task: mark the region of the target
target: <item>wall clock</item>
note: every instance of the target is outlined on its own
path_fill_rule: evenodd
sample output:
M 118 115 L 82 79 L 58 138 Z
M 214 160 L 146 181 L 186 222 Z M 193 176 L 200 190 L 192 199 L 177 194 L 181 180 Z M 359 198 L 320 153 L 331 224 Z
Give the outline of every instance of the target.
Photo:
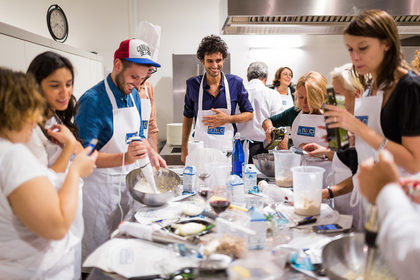
M 47 13 L 47 23 L 48 29 L 53 39 L 59 42 L 63 42 L 67 39 L 68 35 L 68 29 L 69 31 L 67 19 L 64 12 L 58 5 L 54 4 L 49 7 Z

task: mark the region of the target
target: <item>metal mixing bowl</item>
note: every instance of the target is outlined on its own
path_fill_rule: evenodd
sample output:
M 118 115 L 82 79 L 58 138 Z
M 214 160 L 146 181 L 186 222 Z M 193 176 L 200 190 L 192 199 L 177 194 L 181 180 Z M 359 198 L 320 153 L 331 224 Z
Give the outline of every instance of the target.
M 322 257 L 323 266 L 326 270 L 329 279 L 359 279 L 363 279 L 365 265 L 367 253 L 367 246 L 365 246 L 365 239 L 363 233 L 353 233 L 346 235 L 341 235 L 329 243 L 323 248 Z M 374 265 L 372 270 L 371 279 L 395 279 L 389 269 L 380 257 L 380 253 L 377 249 L 375 257 Z
M 147 182 L 141 168 L 138 168 L 128 173 L 126 177 L 126 184 L 132 197 L 137 201 L 149 206 L 160 206 L 166 203 L 170 199 L 175 196 L 176 189 L 181 182 L 180 178 L 176 173 L 165 168 L 161 168 L 158 172 L 154 167 L 153 169 L 154 177 L 157 188 L 159 191 L 159 193 L 144 192 L 134 188 L 138 182 L 145 184 Z
M 262 153 L 264 154 L 259 154 L 252 156 L 253 164 L 256 166 L 260 172 L 269 177 L 275 177 L 275 173 L 274 154 L 266 153 Z

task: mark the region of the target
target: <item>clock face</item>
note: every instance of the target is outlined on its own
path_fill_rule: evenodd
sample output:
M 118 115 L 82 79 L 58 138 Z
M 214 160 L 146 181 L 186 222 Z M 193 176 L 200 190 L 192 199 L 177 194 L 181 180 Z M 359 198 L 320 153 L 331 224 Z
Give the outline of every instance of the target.
M 67 39 L 68 33 L 68 25 L 66 17 L 62 9 L 57 5 L 52 5 L 49 9 L 47 15 L 47 20 L 48 28 L 52 37 L 57 41 L 59 41 L 63 42 Z
M 60 10 L 53 10 L 50 16 L 51 27 L 54 34 L 58 39 L 62 39 L 65 37 L 67 28 L 67 23 L 65 18 L 63 14 Z

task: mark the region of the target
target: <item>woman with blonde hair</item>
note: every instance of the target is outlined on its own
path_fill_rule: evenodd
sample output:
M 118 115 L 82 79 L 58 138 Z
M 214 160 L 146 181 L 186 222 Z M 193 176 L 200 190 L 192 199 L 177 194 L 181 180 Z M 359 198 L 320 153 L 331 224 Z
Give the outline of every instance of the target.
M 420 72 L 420 51 L 416 50 L 416 55 L 414 59 L 411 63 L 412 67 L 418 72 Z
M 324 115 L 323 117 L 321 109 L 326 97 L 326 93 L 327 79 L 321 74 L 314 71 L 309 71 L 299 78 L 296 88 L 296 103 L 295 107 L 290 108 L 283 112 L 267 119 L 263 123 L 263 127 L 266 132 L 266 138 L 269 143 L 271 140 L 271 133 L 275 127 L 286 126 L 291 126 L 291 139 L 293 142 L 293 146 L 301 148 L 309 143 L 315 143 L 325 147 L 329 144 L 323 139 L 326 132 L 325 127 Z M 327 186 L 332 179 L 331 172 L 331 162 L 324 159 L 314 158 L 313 159 L 306 157 L 305 160 L 308 165 L 314 165 L 322 167 L 326 170 L 324 177 L 324 181 L 323 185 Z M 284 149 L 288 149 L 286 136 L 279 148 Z
M 359 214 L 357 209 L 350 207 L 350 193 L 352 186 L 351 178 L 356 172 L 358 167 L 357 154 L 355 148 L 351 146 L 348 150 L 341 152 L 337 152 L 332 151 L 328 148 L 314 143 L 311 143 L 304 146 L 303 149 L 308 152 L 310 156 L 316 156 L 325 155 L 332 160 L 332 170 L 334 177 L 333 184 L 322 191 L 322 199 L 334 199 L 334 205 L 336 210 L 343 214 L 349 214 L 353 215 L 353 221 L 356 226 Z M 353 114 L 354 110 L 355 99 L 361 96 L 364 90 L 364 87 L 361 82 L 359 76 L 355 73 L 353 64 L 349 63 L 335 68 L 330 73 L 332 84 L 336 94 L 345 96 L 345 106 L 346 110 Z
M 271 132 L 275 127 L 286 126 L 292 126 L 292 138 L 294 146 L 300 146 L 307 143 L 318 142 L 326 144 L 321 137 L 326 133 L 324 129 L 319 129 L 317 125 L 324 125 L 323 115 L 321 113 L 321 107 L 326 97 L 326 91 L 327 81 L 323 75 L 314 71 L 310 71 L 301 76 L 297 83 L 296 100 L 295 106 L 279 114 L 270 117 L 263 122 L 263 128 L 265 129 L 267 141 L 271 141 Z M 313 129 L 310 131 L 299 131 L 299 127 L 301 127 L 307 123 Z
M 73 159 L 63 184 L 59 186 L 54 186 L 55 179 L 55 173 L 41 164 L 23 143 L 29 141 L 33 130 L 42 119 L 46 104 L 45 100 L 38 91 L 38 86 L 32 77 L 28 77 L 23 73 L 0 68 L 0 165 L 2 169 L 0 176 L 0 274 L 3 279 L 74 279 L 74 257 L 73 236 L 69 233 L 69 229 L 73 222 L 78 203 L 78 189 L 80 178 L 88 176 L 93 170 L 97 155 L 96 151 L 89 157 L 90 147 L 82 151 Z

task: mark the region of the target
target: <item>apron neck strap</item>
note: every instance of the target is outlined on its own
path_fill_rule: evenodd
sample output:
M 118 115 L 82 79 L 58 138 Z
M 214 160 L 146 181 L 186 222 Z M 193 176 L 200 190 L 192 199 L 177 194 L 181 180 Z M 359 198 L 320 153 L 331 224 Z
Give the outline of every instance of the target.
M 231 110 L 231 102 L 229 86 L 227 79 L 223 72 L 221 72 L 222 77 L 224 85 L 227 107 L 228 110 Z M 203 98 L 203 93 L 204 93 L 203 89 L 204 81 L 206 74 L 204 74 L 201 80 L 199 91 L 198 110 L 201 111 L 202 111 Z
M 109 99 L 114 110 L 118 109 L 118 108 L 115 97 L 108 83 L 107 79 L 104 80 L 105 84 L 105 88 Z M 130 93 L 129 95 L 132 101 L 133 105 L 134 107 L 135 105 L 134 99 L 132 94 Z

